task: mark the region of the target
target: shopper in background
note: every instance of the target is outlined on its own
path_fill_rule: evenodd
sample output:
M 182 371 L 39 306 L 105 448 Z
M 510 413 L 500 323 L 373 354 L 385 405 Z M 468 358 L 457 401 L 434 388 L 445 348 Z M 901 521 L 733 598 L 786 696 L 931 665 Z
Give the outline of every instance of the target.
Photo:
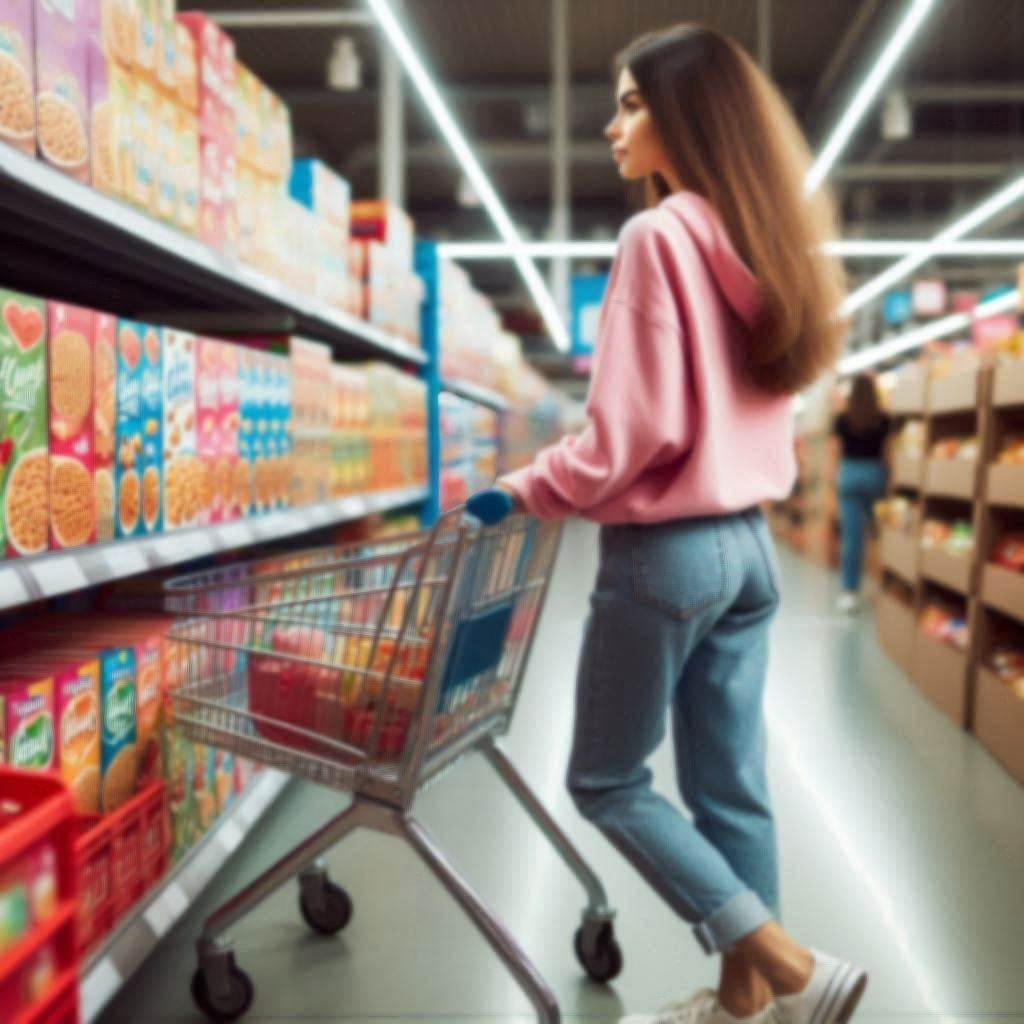
M 854 378 L 845 413 L 837 417 L 834 428 L 841 450 L 838 479 L 841 531 L 841 566 L 842 592 L 838 600 L 838 609 L 845 613 L 855 612 L 859 605 L 859 593 L 863 574 L 866 538 L 875 502 L 885 495 L 887 476 L 883 454 L 890 421 L 882 411 L 874 378 L 866 373 Z
M 602 523 L 599 569 L 579 667 L 575 734 L 567 782 L 577 805 L 693 929 L 705 951 L 722 956 L 719 987 L 659 1013 L 657 1022 L 783 1021 L 787 1024 L 836 1024 L 849 1018 L 867 983 L 863 970 L 806 948 L 779 925 L 776 837 L 766 778 L 766 733 L 762 708 L 770 626 L 780 599 L 772 539 L 758 505 L 787 496 L 794 481 L 792 396 L 834 363 L 844 327 L 834 317 L 843 295 L 840 271 L 821 246 L 835 232 L 832 205 L 824 191 L 803 195 L 809 150 L 783 99 L 737 44 L 705 27 L 686 25 L 645 37 L 630 45 L 618 61 L 617 112 L 606 133 L 623 179 L 645 182 L 649 206 L 623 229 L 602 313 L 585 431 L 539 454 L 532 465 L 498 482 L 527 511 L 546 520 L 577 514 Z M 653 791 L 647 761 L 661 744 L 670 718 L 675 737 L 678 784 L 693 821 Z

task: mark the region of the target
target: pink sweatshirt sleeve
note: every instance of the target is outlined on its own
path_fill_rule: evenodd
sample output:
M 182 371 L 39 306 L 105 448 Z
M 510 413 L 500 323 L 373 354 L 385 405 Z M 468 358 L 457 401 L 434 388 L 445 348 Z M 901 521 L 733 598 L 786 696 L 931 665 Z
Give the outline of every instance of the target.
M 692 442 L 692 415 L 686 403 L 685 352 L 683 331 L 666 273 L 664 243 L 651 219 L 643 215 L 633 219 L 624 231 L 602 312 L 587 408 L 589 424 L 582 434 L 568 437 L 539 453 L 530 466 L 504 477 L 502 483 L 512 488 L 530 513 L 542 519 L 557 519 L 595 508 L 629 487 L 645 470 L 681 456 Z

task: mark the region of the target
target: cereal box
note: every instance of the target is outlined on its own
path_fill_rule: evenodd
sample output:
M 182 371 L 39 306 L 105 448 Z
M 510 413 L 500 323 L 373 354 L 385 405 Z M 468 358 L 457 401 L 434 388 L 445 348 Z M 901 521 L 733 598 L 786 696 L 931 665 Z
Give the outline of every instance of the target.
M 43 301 L 21 294 L 0 290 L 0 497 L 3 503 L 0 518 L 0 544 L 9 556 L 38 554 L 47 548 L 49 527 L 48 486 L 46 339 L 47 335 L 46 309 Z
M 53 677 L 45 677 L 26 683 L 7 683 L 5 687 L 7 753 L 6 760 L 11 767 L 49 771 L 56 767 L 54 727 Z
M 86 59 L 88 84 L 87 97 L 89 116 L 90 154 L 90 182 L 98 191 L 115 196 L 120 194 L 119 147 L 115 105 L 111 96 L 111 59 L 107 56 L 103 31 L 103 0 L 83 0 L 87 5 L 88 34 Z
M 135 0 L 138 12 L 137 19 L 138 32 L 136 42 L 134 67 L 138 76 L 152 83 L 156 81 L 158 43 L 157 39 L 158 11 L 158 0 Z
M 137 694 L 136 705 L 138 776 L 140 782 L 161 777 L 161 762 L 159 738 L 157 728 L 161 707 L 161 684 L 162 672 L 161 665 L 163 636 L 157 629 L 143 624 L 139 631 L 139 638 L 135 644 Z
M 199 227 L 200 192 L 200 147 L 197 120 L 195 114 L 187 110 L 178 108 L 176 139 L 178 156 L 175 162 L 178 174 L 177 183 L 177 201 L 175 221 L 179 229 L 191 235 L 197 235 Z
M 101 18 L 104 52 L 109 61 L 116 62 L 124 68 L 129 69 L 135 65 L 139 33 L 140 12 L 138 0 L 99 0 L 101 11 Z
M 198 67 L 195 42 L 193 37 L 185 25 L 175 21 L 176 54 L 175 73 L 175 97 L 179 105 L 193 114 L 197 113 L 199 102 L 199 90 Z
M 249 468 L 239 459 L 240 346 L 224 343 L 221 350 L 222 365 L 221 369 L 219 414 L 220 424 L 220 475 L 222 519 L 226 521 L 240 517 L 242 505 L 248 505 L 249 479 Z
M 179 142 L 177 137 L 178 123 L 178 110 L 173 100 L 165 96 L 156 96 L 155 133 L 156 137 L 155 198 L 155 213 L 158 218 L 168 223 L 174 223 L 178 210 L 178 185 L 180 174 L 178 166 Z
M 148 534 L 157 532 L 162 528 L 163 421 L 163 388 L 162 329 L 149 325 L 145 331 L 143 341 L 141 385 L 142 451 L 142 513 L 144 532 Z
M 136 77 L 133 81 L 133 116 L 132 143 L 134 151 L 134 176 L 129 182 L 131 201 L 142 210 L 151 213 L 156 213 L 157 134 L 156 127 L 157 97 L 152 83 Z
M 199 462 L 200 508 L 200 520 L 204 525 L 221 521 L 220 442 L 220 384 L 222 343 L 200 337 L 197 341 L 196 383 L 196 451 Z
M 177 26 L 175 18 L 176 0 L 156 0 L 156 44 L 157 48 L 156 67 L 156 81 L 160 89 L 169 96 L 173 96 L 177 88 Z
M 294 161 L 289 186 L 291 196 L 318 215 L 322 221 L 341 232 L 344 238 L 348 239 L 350 232 L 351 189 L 349 183 L 317 159 L 306 158 Z
M 191 334 L 164 328 L 164 525 L 167 530 L 198 525 L 201 511 L 201 478 L 196 446 L 196 357 L 197 339 Z
M 135 139 L 135 91 L 134 80 L 129 72 L 112 62 L 108 65 L 109 79 L 109 102 L 111 106 L 116 169 L 115 194 L 129 201 L 133 201 L 137 170 L 137 155 Z
M 100 689 L 102 727 L 101 742 L 101 808 L 106 812 L 116 809 L 134 794 L 137 776 L 136 675 L 135 652 L 130 646 L 103 650 L 100 659 L 101 678 Z
M 146 325 L 126 320 L 119 320 L 117 328 L 115 479 L 116 516 L 115 533 L 118 538 L 132 537 L 143 533 L 142 512 L 143 435 L 142 404 L 143 340 L 148 329 Z
M 50 164 L 82 181 L 89 180 L 88 88 L 88 34 L 89 14 L 87 0 L 35 0 L 36 118 L 38 147 L 41 154 Z
M 34 66 L 33 0 L 1 0 L 0 5 L 0 140 L 16 147 L 31 155 L 36 152 Z
M 99 813 L 100 806 L 100 662 L 94 658 L 57 672 L 54 679 L 58 758 L 61 775 L 71 790 L 78 813 Z
M 200 179 L 199 238 L 208 245 L 216 249 L 223 248 L 226 238 L 224 203 L 224 178 L 226 170 L 224 149 L 217 139 L 205 138 L 200 133 Z
M 94 415 L 94 474 L 96 513 L 96 541 L 110 541 L 115 535 L 114 516 L 115 496 L 114 473 L 114 455 L 117 426 L 117 400 L 116 385 L 117 363 L 117 318 L 109 314 L 96 312 L 94 322 Z
M 91 310 L 56 302 L 48 302 L 49 374 L 50 542 L 54 549 L 77 547 L 95 541 L 95 522 L 93 382 L 95 314 Z
M 239 514 L 244 517 L 258 510 L 254 490 L 254 480 L 256 457 L 256 421 L 258 416 L 260 375 L 259 359 L 261 354 L 247 347 L 239 350 L 238 366 L 239 378 L 239 413 L 240 421 L 237 435 L 240 466 L 245 468 L 244 486 L 240 486 L 238 496 Z

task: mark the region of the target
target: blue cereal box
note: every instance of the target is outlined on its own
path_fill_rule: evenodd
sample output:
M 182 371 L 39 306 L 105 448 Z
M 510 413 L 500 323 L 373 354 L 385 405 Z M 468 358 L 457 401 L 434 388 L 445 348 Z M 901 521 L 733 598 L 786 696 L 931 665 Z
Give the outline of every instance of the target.
M 159 327 L 147 326 L 143 336 L 141 383 L 142 457 L 142 511 L 143 531 L 148 535 L 162 530 L 163 486 L 163 402 L 162 331 Z
M 100 658 L 102 731 L 101 736 L 101 772 L 102 776 L 101 805 L 104 812 L 112 811 L 127 801 L 135 792 L 137 776 L 136 659 L 133 647 L 118 647 L 104 650 Z
M 116 533 L 119 538 L 135 537 L 143 532 L 142 500 L 143 449 L 142 390 L 143 382 L 143 340 L 148 329 L 146 325 L 122 319 L 117 323 L 116 420 L 115 465 Z
M 255 493 L 256 425 L 258 415 L 259 353 L 252 349 L 242 348 L 239 354 L 238 368 L 239 386 L 239 413 L 238 444 L 239 466 L 239 478 L 245 481 L 239 492 L 240 515 L 244 517 L 259 511 Z

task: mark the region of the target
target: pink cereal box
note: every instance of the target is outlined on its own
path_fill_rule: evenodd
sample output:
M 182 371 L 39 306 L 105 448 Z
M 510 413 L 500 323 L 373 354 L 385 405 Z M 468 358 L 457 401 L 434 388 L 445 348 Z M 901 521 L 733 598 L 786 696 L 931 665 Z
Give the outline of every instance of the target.
M 35 122 L 33 0 L 0 0 L 0 82 L 4 85 L 0 96 L 0 140 L 14 146 L 31 155 L 35 154 L 36 141 Z
M 90 310 L 50 300 L 48 307 L 49 358 L 50 548 L 71 548 L 94 542 L 96 534 L 96 518 L 94 472 L 94 346 L 95 314 Z
M 87 0 L 35 0 L 36 129 L 39 151 L 47 162 L 73 177 L 86 182 L 89 178 L 88 84 L 88 30 L 89 14 Z
M 104 0 L 85 0 L 88 7 L 88 31 L 87 60 L 90 151 L 90 179 L 94 188 L 106 194 L 117 196 L 121 194 L 120 150 L 117 117 L 118 112 L 111 88 L 112 64 L 114 57 L 107 54 L 108 43 L 104 35 Z
M 196 383 L 196 451 L 198 463 L 200 522 L 204 525 L 221 521 L 220 447 L 220 384 L 222 343 L 206 338 L 198 338 L 197 342 L 195 375 Z
M 248 493 L 249 489 L 248 468 L 240 458 L 239 443 L 241 374 L 240 365 L 240 348 L 236 345 L 224 343 L 221 354 L 222 360 L 220 394 L 220 475 L 222 519 L 229 520 L 239 518 L 242 508 L 248 505 Z
M 96 540 L 100 542 L 114 539 L 114 477 L 113 466 L 117 420 L 117 318 L 109 314 L 96 312 L 94 322 L 94 360 L 93 364 L 94 408 L 94 444 L 93 449 L 96 510 Z

